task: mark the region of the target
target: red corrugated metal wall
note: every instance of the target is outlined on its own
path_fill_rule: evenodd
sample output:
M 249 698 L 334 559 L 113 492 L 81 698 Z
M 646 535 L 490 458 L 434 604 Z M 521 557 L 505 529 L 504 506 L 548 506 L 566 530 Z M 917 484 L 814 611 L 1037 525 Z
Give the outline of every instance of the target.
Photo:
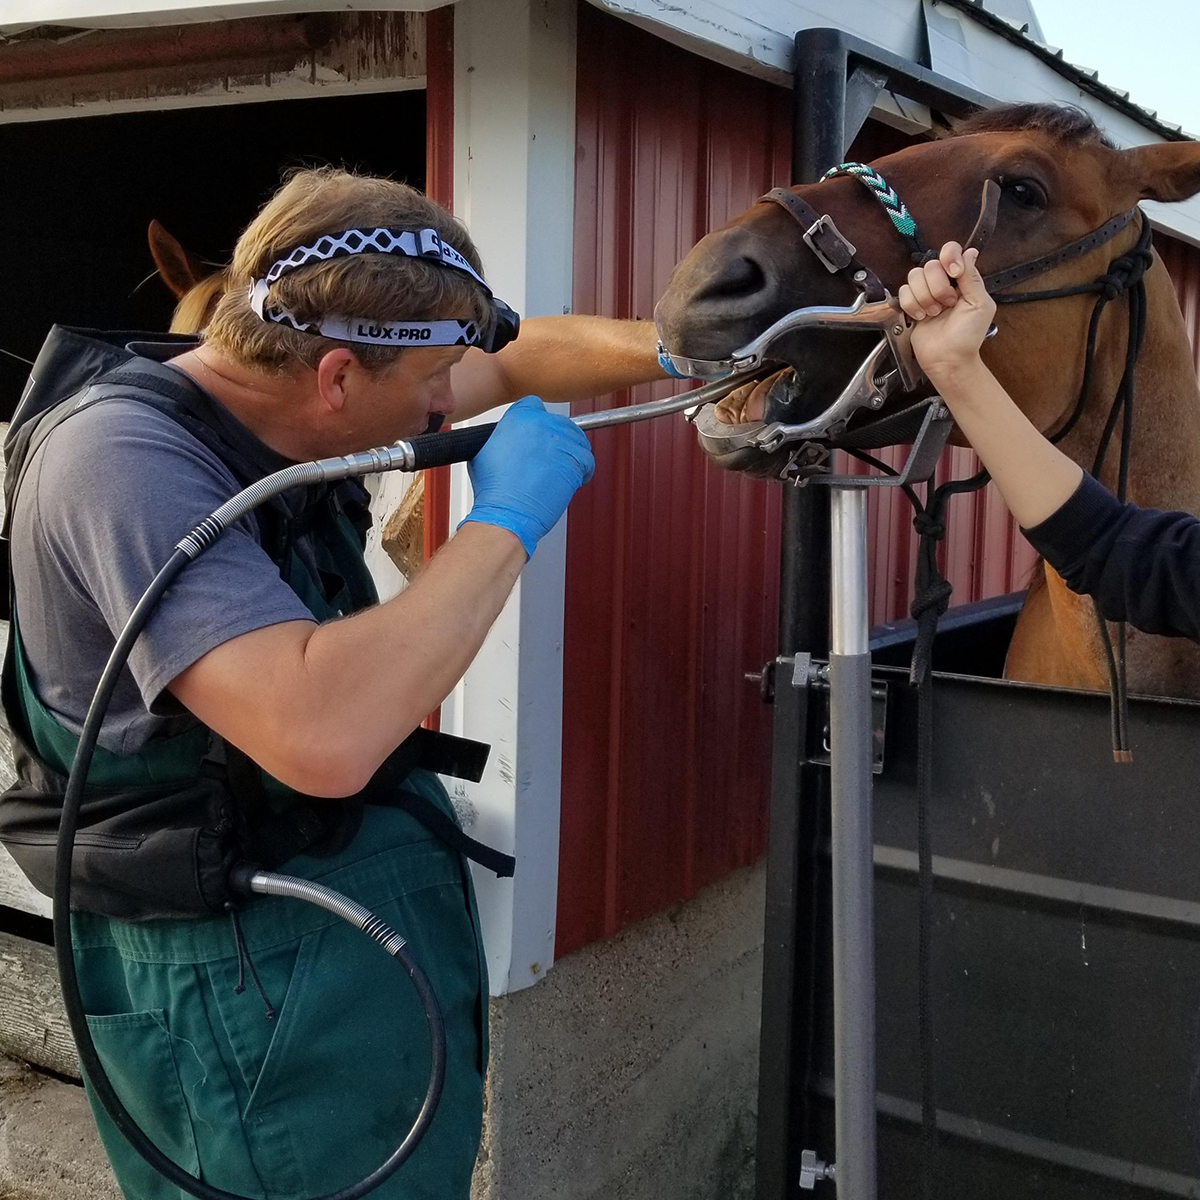
M 592 439 L 598 462 L 594 481 L 573 503 L 569 518 L 565 651 L 563 804 L 557 942 L 560 955 L 678 900 L 762 852 L 765 834 L 767 714 L 742 674 L 772 657 L 777 600 L 778 496 L 772 489 L 710 468 L 685 423 L 665 421 L 601 432 Z M 738 213 L 766 188 L 789 177 L 789 93 L 712 65 L 581 4 L 578 61 L 574 308 L 578 311 L 648 319 L 673 267 L 703 233 Z M 648 399 L 671 389 L 667 384 L 596 401 L 594 407 Z
M 684 421 L 660 421 L 596 434 L 597 476 L 572 504 L 568 525 L 562 811 L 557 946 L 559 956 L 694 894 L 697 889 L 754 860 L 764 848 L 769 748 L 769 715 L 745 676 L 775 654 L 780 488 L 724 473 L 706 461 Z M 674 265 L 705 232 L 720 225 L 789 175 L 790 92 L 690 55 L 587 5 L 579 6 L 574 308 L 579 312 L 648 319 Z M 951 500 L 944 561 L 959 604 L 1024 587 L 1035 557 L 993 490 Z M 876 623 L 906 615 L 916 549 L 908 503 L 891 490 L 871 494 L 871 616 Z M 1167 238 L 1160 246 L 1178 280 L 1187 279 L 1185 306 L 1194 335 L 1200 330 L 1200 252 Z M 898 134 L 872 125 L 854 152 L 867 159 L 899 147 Z M 939 478 L 973 474 L 974 454 L 953 449 L 944 456 Z M 644 400 L 671 390 L 664 384 L 578 406 L 578 411 Z

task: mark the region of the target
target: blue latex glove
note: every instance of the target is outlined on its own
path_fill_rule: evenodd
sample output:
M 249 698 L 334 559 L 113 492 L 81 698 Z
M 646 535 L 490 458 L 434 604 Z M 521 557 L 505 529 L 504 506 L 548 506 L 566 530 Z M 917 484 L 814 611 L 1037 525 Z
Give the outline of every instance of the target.
M 576 490 L 590 479 L 595 468 L 591 448 L 585 433 L 568 418 L 547 412 L 541 400 L 529 395 L 509 408 L 486 443 L 468 466 L 474 493 L 474 504 L 464 521 L 490 524 L 513 531 L 531 557 L 540 539 L 559 522 Z
M 692 377 L 678 370 L 671 361 L 667 353 L 664 349 L 660 349 L 658 353 L 658 363 L 660 367 L 669 377 L 680 380 L 686 380 Z

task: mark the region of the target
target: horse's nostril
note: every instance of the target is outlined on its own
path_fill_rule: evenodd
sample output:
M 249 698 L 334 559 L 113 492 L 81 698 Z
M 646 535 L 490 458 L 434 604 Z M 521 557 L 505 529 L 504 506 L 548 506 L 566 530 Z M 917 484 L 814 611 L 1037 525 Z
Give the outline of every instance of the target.
M 766 286 L 766 276 L 761 266 L 753 259 L 740 256 L 733 259 L 718 276 L 713 278 L 697 292 L 693 301 L 742 299 L 757 296 Z

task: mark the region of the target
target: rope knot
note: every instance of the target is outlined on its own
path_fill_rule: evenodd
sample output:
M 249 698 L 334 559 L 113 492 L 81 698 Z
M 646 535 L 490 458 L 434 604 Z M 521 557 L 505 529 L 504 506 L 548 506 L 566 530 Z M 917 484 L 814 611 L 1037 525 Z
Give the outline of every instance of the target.
M 953 588 L 949 581 L 941 579 L 931 581 L 915 596 L 910 609 L 910 616 L 917 621 L 925 614 L 932 611 L 939 617 L 947 611 Z
M 945 522 L 940 512 L 936 513 L 926 512 L 919 512 L 914 515 L 913 526 L 918 535 L 923 538 L 930 538 L 939 541 L 945 537 L 946 531 Z

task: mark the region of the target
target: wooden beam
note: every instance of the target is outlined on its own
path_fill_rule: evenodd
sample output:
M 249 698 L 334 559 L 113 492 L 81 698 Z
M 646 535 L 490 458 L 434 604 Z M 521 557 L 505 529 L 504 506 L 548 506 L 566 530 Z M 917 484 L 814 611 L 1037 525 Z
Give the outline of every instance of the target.
M 71 1078 L 79 1078 L 80 1073 L 73 1042 L 59 992 L 54 952 L 51 947 L 0 932 L 0 1054 L 41 1067 Z

